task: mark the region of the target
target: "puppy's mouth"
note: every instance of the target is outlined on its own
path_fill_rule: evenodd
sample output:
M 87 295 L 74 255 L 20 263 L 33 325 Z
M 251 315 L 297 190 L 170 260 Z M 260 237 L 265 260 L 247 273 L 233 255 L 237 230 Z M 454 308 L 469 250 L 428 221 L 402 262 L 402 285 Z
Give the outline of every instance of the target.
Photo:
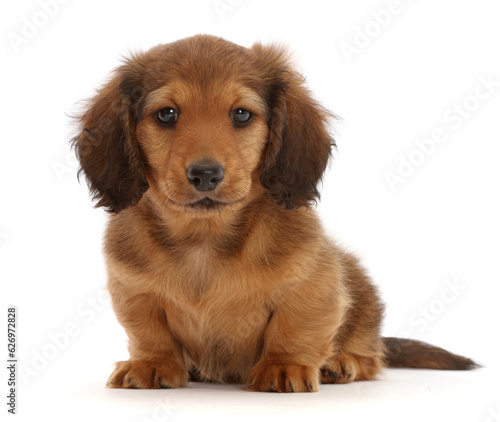
M 226 203 L 214 200 L 210 198 L 206 197 L 202 199 L 193 203 L 186 205 L 190 208 L 198 210 L 208 210 L 219 209 L 227 205 Z
M 245 197 L 229 202 L 224 202 L 220 201 L 207 197 L 197 201 L 189 203 L 178 202 L 168 196 L 167 198 L 170 202 L 178 206 L 188 210 L 198 211 L 219 211 L 228 206 L 232 206 L 245 200 Z

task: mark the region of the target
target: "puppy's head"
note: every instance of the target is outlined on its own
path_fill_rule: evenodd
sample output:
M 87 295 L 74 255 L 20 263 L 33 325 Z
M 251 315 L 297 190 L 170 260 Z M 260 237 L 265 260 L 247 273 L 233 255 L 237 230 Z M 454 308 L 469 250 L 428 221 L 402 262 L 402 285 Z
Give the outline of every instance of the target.
M 248 50 L 219 38 L 208 36 L 197 36 L 166 45 L 162 45 L 128 59 L 89 103 L 80 120 L 80 133 L 73 141 L 81 166 L 97 204 L 112 212 L 118 212 L 137 203 L 146 192 L 156 206 L 176 209 L 201 216 L 229 207 L 233 209 L 241 207 L 266 190 L 279 205 L 287 209 L 307 206 L 319 196 L 317 186 L 328 162 L 333 141 L 325 128 L 329 114 L 312 100 L 303 83 L 303 78 L 291 68 L 284 49 L 257 44 Z

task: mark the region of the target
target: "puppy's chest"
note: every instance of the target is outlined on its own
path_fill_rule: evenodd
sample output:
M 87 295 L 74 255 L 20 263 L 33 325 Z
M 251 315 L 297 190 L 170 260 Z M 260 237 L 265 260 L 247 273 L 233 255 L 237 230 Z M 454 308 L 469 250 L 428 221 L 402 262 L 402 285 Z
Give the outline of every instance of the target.
M 209 303 L 202 300 L 196 304 L 170 304 L 165 311 L 170 330 L 181 343 L 188 365 L 196 367 L 204 376 L 210 379 L 219 381 L 240 379 L 258 360 L 261 353 L 264 334 L 271 315 L 268 306 L 261 302 L 245 300 L 238 300 L 221 297 Z
M 199 247 L 190 249 L 180 260 L 176 260 L 175 265 L 167 275 L 169 279 L 165 293 L 165 311 L 169 328 L 181 344 L 187 361 L 199 370 L 206 377 L 215 380 L 239 379 L 260 357 L 264 333 L 270 318 L 272 306 L 271 296 L 267 290 L 269 282 L 265 283 L 266 274 L 257 268 L 250 268 L 251 264 L 242 259 L 234 259 L 214 256 L 213 251 L 208 248 Z
M 185 343 L 200 344 L 223 340 L 229 342 L 243 343 L 250 337 L 254 337 L 266 328 L 271 312 L 266 304 L 246 301 L 229 301 L 224 302 L 220 300 L 211 304 L 201 302 L 193 307 L 193 303 L 183 305 L 170 303 L 166 306 L 166 313 L 169 326 Z
M 197 245 L 185 249 L 182 254 L 177 254 L 173 260 L 171 256 L 166 257 L 171 274 L 188 282 L 196 290 L 202 285 L 209 285 L 213 280 L 222 279 L 230 276 L 231 268 L 233 266 L 231 261 L 217 256 L 213 249 L 205 245 Z
M 183 264 L 183 269 L 176 274 L 168 284 L 165 298 L 168 305 L 166 311 L 170 326 L 186 343 L 203 345 L 212 342 L 223 341 L 227 343 L 245 343 L 251 336 L 255 337 L 259 332 L 264 330 L 269 318 L 271 306 L 267 292 L 261 286 L 261 276 L 256 272 L 245 271 L 229 262 L 203 259 L 203 251 L 199 251 L 199 261 L 193 256 L 187 257 Z
M 263 279 L 263 274 L 257 269 L 244 257 L 235 258 L 224 256 L 210 247 L 202 245 L 197 245 L 186 250 L 181 256 L 177 256 L 173 259 L 167 256 L 164 276 L 167 280 L 168 290 L 178 298 L 182 298 L 194 301 L 215 301 L 222 295 L 236 301 L 254 291 L 258 291 Z

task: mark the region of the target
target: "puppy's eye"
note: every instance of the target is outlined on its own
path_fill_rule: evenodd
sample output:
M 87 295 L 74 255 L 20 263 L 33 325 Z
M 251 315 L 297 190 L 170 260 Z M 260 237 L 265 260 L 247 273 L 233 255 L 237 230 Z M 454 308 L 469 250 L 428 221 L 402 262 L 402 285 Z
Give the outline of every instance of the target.
M 242 126 L 250 122 L 250 121 L 253 116 L 252 112 L 249 111 L 241 108 L 237 108 L 231 113 L 231 117 L 233 121 L 234 124 L 238 126 Z
M 167 107 L 162 109 L 161 109 L 155 113 L 156 118 L 160 124 L 171 126 L 175 124 L 177 122 L 179 114 L 177 110 L 171 107 Z

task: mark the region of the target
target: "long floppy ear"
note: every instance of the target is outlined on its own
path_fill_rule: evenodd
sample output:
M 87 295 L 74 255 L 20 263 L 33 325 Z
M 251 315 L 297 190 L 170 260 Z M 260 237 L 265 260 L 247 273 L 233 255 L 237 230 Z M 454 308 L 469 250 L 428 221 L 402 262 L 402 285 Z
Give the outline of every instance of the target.
M 268 144 L 264 154 L 264 165 L 260 180 L 262 185 L 268 190 L 277 204 L 287 209 L 293 209 L 303 206 L 309 206 L 320 197 L 317 187 L 328 164 L 332 148 L 335 144 L 327 128 L 328 119 L 334 116 L 312 99 L 309 91 L 304 85 L 304 77 L 291 68 L 286 50 L 276 46 L 267 47 L 255 43 L 251 49 L 259 68 L 263 70 L 262 77 L 267 87 L 266 98 L 269 110 L 268 123 L 270 131 Z
M 94 200 L 98 200 L 96 207 L 105 207 L 107 211 L 116 213 L 137 203 L 149 186 L 143 172 L 143 165 L 144 161 L 135 138 L 135 129 L 137 118 L 137 108 L 138 98 L 141 94 L 140 77 L 138 70 L 133 68 L 133 58 L 127 63 L 116 70 L 112 78 L 88 103 L 86 110 L 79 119 L 79 132 L 72 142 L 81 166 L 79 173 L 85 175 L 89 188 Z

